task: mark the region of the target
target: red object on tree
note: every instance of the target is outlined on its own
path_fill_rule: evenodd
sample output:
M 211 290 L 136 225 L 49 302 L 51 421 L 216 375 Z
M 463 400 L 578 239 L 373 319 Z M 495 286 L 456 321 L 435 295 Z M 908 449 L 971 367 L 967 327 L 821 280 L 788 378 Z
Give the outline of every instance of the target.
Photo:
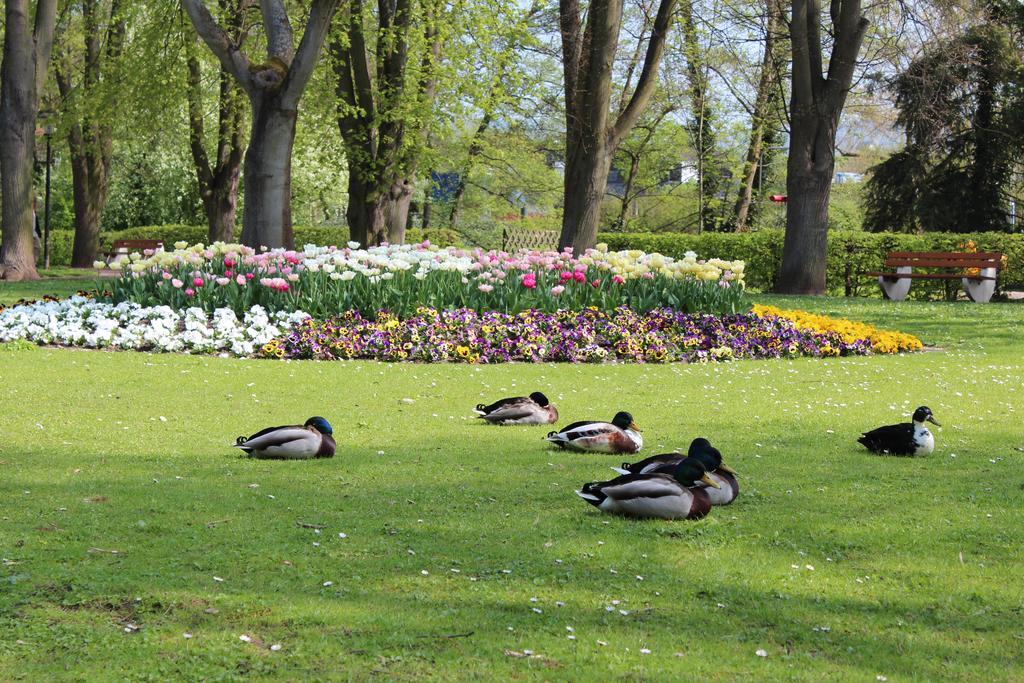
M 787 195 L 769 195 L 769 201 L 777 203 L 787 203 Z

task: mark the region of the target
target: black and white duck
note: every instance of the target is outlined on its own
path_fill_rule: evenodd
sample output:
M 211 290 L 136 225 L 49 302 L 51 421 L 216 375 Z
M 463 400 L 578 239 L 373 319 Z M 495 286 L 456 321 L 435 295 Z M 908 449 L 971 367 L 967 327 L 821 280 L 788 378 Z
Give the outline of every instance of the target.
M 719 488 L 708 488 L 707 492 L 713 505 L 728 505 L 738 496 L 739 488 L 735 470 L 723 463 L 720 451 L 704 438 L 696 438 L 691 443 L 686 455 L 677 452 L 655 455 L 634 463 L 623 463 L 621 467 L 611 468 L 621 474 L 672 473 L 681 461 L 689 457 L 695 458 L 704 465 L 710 478 L 719 484 Z
M 558 420 L 558 412 L 555 406 L 549 402 L 548 398 L 541 392 L 533 392 L 529 396 L 506 398 L 489 405 L 478 404 L 475 409 L 478 417 L 492 424 L 505 425 L 534 425 L 553 424 Z
M 673 473 L 626 474 L 610 481 L 585 484 L 576 494 L 592 505 L 606 512 L 639 518 L 682 519 L 699 519 L 707 515 L 711 508 L 711 502 L 707 491 L 702 484 L 715 488 L 719 486 L 708 474 L 703 464 L 695 458 L 687 457 L 677 464 Z
M 576 451 L 616 454 L 637 452 L 643 447 L 643 438 L 630 413 L 623 411 L 617 413 L 611 422 L 583 421 L 573 423 L 558 431 L 550 432 L 545 439 L 561 447 Z
M 873 452 L 882 454 L 897 455 L 926 455 L 933 452 L 935 444 L 934 437 L 926 426 L 926 421 L 941 426 L 934 418 L 932 411 L 927 407 L 923 406 L 916 409 L 911 422 L 885 426 L 864 433 L 857 441 Z
M 334 457 L 336 446 L 331 425 L 325 418 L 316 416 L 310 418 L 302 425 L 281 426 L 264 429 L 248 437 L 239 436 L 234 445 L 252 457 L 263 459 L 305 459 Z

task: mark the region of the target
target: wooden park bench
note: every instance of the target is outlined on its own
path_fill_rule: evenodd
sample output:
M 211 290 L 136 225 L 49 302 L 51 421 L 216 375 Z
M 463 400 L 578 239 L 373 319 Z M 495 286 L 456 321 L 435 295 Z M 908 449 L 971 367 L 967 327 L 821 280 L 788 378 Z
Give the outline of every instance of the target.
M 163 251 L 163 242 L 159 240 L 137 239 L 118 239 L 113 242 L 112 247 L 106 254 L 108 262 L 112 259 L 135 252 L 144 252 L 148 250 L 154 251 Z
M 888 272 L 869 272 L 864 275 L 876 276 L 886 298 L 897 301 L 905 299 L 914 279 L 961 280 L 963 289 L 972 301 L 980 303 L 988 302 L 994 293 L 998 271 L 1004 254 L 997 252 L 963 253 L 949 252 L 890 252 L 887 257 L 884 266 Z M 929 272 L 914 272 L 922 268 L 929 269 Z

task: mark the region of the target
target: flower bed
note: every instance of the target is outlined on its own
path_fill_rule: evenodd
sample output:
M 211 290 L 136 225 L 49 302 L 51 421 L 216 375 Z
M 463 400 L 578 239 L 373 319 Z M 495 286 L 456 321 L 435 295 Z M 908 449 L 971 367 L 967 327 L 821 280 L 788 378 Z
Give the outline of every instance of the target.
M 759 317 L 751 314 L 705 315 L 661 309 L 640 313 L 622 307 L 610 313 L 590 309 L 549 314 L 532 310 L 514 314 L 421 308 L 414 316 L 403 320 L 385 312 L 368 321 L 355 311 L 325 322 L 308 318 L 283 336 L 264 345 L 259 352 L 262 357 L 327 360 L 356 358 L 389 361 L 459 361 L 472 363 L 523 362 L 591 362 L 614 361 L 641 362 L 702 362 L 719 360 L 869 354 L 872 348 L 863 340 L 844 342 L 838 334 L 806 331 L 781 318 Z
M 608 313 L 624 305 L 641 312 L 667 306 L 680 311 L 726 314 L 748 309 L 743 293 L 743 263 L 713 259 L 702 261 L 692 252 L 679 259 L 636 251 L 609 252 L 605 249 L 588 250 L 577 258 L 566 252 L 506 252 L 433 248 L 429 244 L 359 248 L 353 243 L 344 248 L 307 246 L 303 251 L 277 250 L 259 253 L 243 246 L 217 243 L 209 247 L 177 245 L 175 251 L 131 255 L 118 263 L 123 275 L 112 283 L 109 303 L 131 301 L 147 306 L 167 306 L 179 310 L 196 307 L 209 312 L 226 307 L 240 315 L 256 304 L 270 311 L 305 311 L 321 319 L 354 310 L 369 318 L 384 309 L 407 319 L 421 306 L 512 313 L 533 309 L 553 313 L 560 309 L 582 310 L 591 306 Z
M 767 318 L 782 318 L 792 321 L 797 328 L 815 332 L 837 333 L 846 343 L 858 340 L 866 340 L 876 353 L 895 353 L 903 351 L 920 351 L 924 346 L 917 336 L 890 330 L 881 330 L 865 323 L 813 314 L 798 310 L 783 310 L 776 307 L 761 305 L 753 305 L 752 312 L 756 315 Z
M 50 299 L 0 310 L 0 341 L 23 340 L 39 344 L 101 348 L 149 350 L 167 352 L 215 353 L 222 352 L 237 356 L 250 356 L 263 345 L 289 331 L 308 316 L 304 313 L 269 313 L 257 305 L 240 319 L 229 309 L 218 309 L 210 317 L 202 309 L 190 308 L 180 313 L 167 306 L 145 307 L 127 301 L 116 305 L 92 300 L 80 295 L 59 301 Z

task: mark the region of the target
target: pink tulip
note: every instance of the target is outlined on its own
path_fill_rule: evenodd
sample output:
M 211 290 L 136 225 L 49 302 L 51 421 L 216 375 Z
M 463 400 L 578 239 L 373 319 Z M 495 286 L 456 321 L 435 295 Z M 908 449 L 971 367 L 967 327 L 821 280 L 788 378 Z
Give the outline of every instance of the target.
M 195 291 L 191 288 L 186 288 L 184 291 L 185 295 L 190 297 L 194 295 Z
M 246 279 L 251 280 L 253 279 L 254 275 L 252 272 L 248 272 L 250 273 L 246 273 Z
M 623 284 L 625 280 L 621 276 L 616 274 L 612 278 L 612 282 L 616 284 Z
M 235 279 L 236 283 L 240 286 L 244 286 L 245 285 L 247 281 L 246 277 L 241 274 L 239 274 Z
M 572 278 L 578 283 L 582 283 L 586 282 L 586 276 L 585 272 L 576 270 Z
M 569 271 L 562 271 L 560 274 L 560 278 L 563 283 L 573 279 L 573 273 Z
M 525 274 L 522 278 L 522 285 L 528 289 L 532 289 L 536 288 L 536 276 L 533 272 Z
M 600 279 L 596 279 L 592 281 L 591 280 L 590 285 L 594 288 L 595 288 L 599 287 L 601 283 Z
M 199 287 L 203 286 L 204 282 L 204 280 L 200 277 L 195 277 L 193 280 L 193 285 L 197 287 Z
M 565 287 L 560 285 L 551 288 L 550 293 L 554 296 L 558 296 L 565 291 Z
M 226 285 L 230 282 L 230 278 L 228 277 L 221 277 L 216 279 L 216 283 L 220 286 L 224 286 Z
M 287 275 L 287 277 L 288 281 L 292 282 L 296 282 L 300 280 L 300 275 L 296 273 L 291 273 Z
M 174 278 L 171 282 L 172 286 L 180 289 L 183 285 L 184 283 L 180 280 L 176 278 Z
M 162 274 L 162 278 L 165 280 L 171 279 L 172 275 L 168 272 L 164 271 Z
M 491 292 L 494 289 L 492 285 L 487 284 L 483 284 L 478 286 L 478 290 L 487 293 Z

